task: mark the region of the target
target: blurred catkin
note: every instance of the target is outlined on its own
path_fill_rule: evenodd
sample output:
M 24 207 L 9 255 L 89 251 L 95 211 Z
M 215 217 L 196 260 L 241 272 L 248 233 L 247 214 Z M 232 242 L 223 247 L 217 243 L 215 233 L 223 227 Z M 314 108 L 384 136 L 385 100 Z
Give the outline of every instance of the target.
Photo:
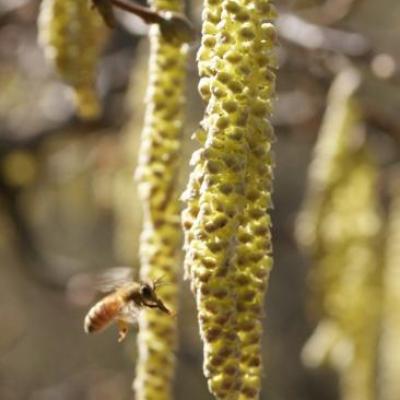
M 203 13 L 202 44 L 198 54 L 198 61 L 200 77 L 199 90 L 207 105 L 201 128 L 195 135 L 203 146 L 192 158 L 193 171 L 183 198 L 188 205 L 183 214 L 183 224 L 185 232 L 185 268 L 196 296 L 201 334 L 204 345 L 204 370 L 211 392 L 219 399 L 258 398 L 260 388 L 261 350 L 260 345 L 262 304 L 271 261 L 269 255 L 271 250 L 268 209 L 270 205 L 271 181 L 271 160 L 270 149 L 273 133 L 268 120 L 274 88 L 273 70 L 276 66 L 273 51 L 276 34 L 272 22 L 275 12 L 269 1 L 206 1 Z
M 149 81 L 146 102 L 146 111 L 136 178 L 139 184 L 139 194 L 143 202 L 144 214 L 144 223 L 140 246 L 141 265 L 140 278 L 147 281 L 160 279 L 167 284 L 157 289 L 157 293 L 171 310 L 176 310 L 178 293 L 179 253 L 181 238 L 179 197 L 177 193 L 177 182 L 183 120 L 184 94 L 186 75 L 186 59 L 187 47 L 179 41 L 162 35 L 158 26 L 153 26 L 150 31 Z M 166 400 L 171 398 L 177 340 L 176 317 L 151 310 L 141 313 L 139 320 L 137 375 L 134 384 L 137 400 Z M 150 4 L 157 10 L 181 11 L 183 6 L 180 0 L 155 0 Z
M 81 117 L 90 119 L 98 116 L 101 110 L 100 104 L 96 92 L 96 70 L 98 59 L 106 37 L 106 29 L 102 20 L 98 13 L 90 7 L 90 1 L 84 0 L 43 0 L 41 5 L 39 19 L 39 41 L 45 52 L 45 56 L 66 84 L 71 87 L 74 101 L 78 113 Z
M 309 189 L 297 229 L 298 240 L 308 251 L 315 265 L 310 274 L 310 281 L 314 295 L 312 301 L 321 315 L 321 322 L 304 348 L 303 357 L 306 364 L 316 367 L 327 361 L 339 371 L 341 383 L 341 400 L 374 400 L 376 388 L 375 378 L 380 304 L 380 239 L 381 222 L 376 191 L 377 171 L 366 146 L 359 111 L 353 94 L 359 83 L 358 73 L 353 70 L 346 70 L 337 77 L 328 95 L 328 105 L 310 171 Z
M 380 367 L 381 367 L 380 394 L 379 400 L 396 400 L 400 398 L 400 317 L 399 309 L 400 299 L 400 183 L 399 174 L 392 180 L 391 195 L 391 202 L 389 215 L 385 261 L 384 288 L 383 325 Z M 399 173 L 398 168 L 395 172 Z

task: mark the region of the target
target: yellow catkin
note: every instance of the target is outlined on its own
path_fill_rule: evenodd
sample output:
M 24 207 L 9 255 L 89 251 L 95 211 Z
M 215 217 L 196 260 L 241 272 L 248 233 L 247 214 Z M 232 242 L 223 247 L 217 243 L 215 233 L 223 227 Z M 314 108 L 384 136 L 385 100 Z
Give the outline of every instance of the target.
M 380 400 L 396 400 L 400 398 L 400 315 L 398 310 L 400 302 L 400 179 L 397 177 L 393 179 L 391 191 L 392 199 L 389 213 L 386 252 L 386 262 L 384 278 L 384 290 L 383 325 L 380 365 L 381 367 L 381 378 L 379 384 Z
M 174 313 L 177 308 L 178 297 L 179 251 L 181 238 L 179 201 L 176 184 L 177 186 L 179 158 L 183 120 L 184 92 L 186 75 L 185 71 L 187 47 L 178 42 L 162 36 L 158 26 L 153 26 L 150 31 L 150 44 L 149 81 L 146 102 L 146 112 L 136 178 L 139 184 L 139 194 L 143 202 L 144 214 L 144 223 L 140 246 L 141 269 L 140 276 L 142 280 L 155 280 L 160 279 L 167 284 L 157 289 L 157 293 Z M 137 374 L 134 383 L 137 400 L 166 400 L 171 398 L 177 340 L 176 317 L 151 310 L 145 310 L 139 318 Z M 181 0 L 154 0 L 151 5 L 158 10 L 182 11 Z
M 39 41 L 44 49 L 46 57 L 63 80 L 71 87 L 76 108 L 81 117 L 90 119 L 98 116 L 101 109 L 96 92 L 96 71 L 97 63 L 105 38 L 105 29 L 104 24 L 97 12 L 90 7 L 90 1 L 82 0 L 43 0 L 41 5 L 39 19 Z
M 322 320 L 303 350 L 304 361 L 311 367 L 328 361 L 340 373 L 342 400 L 374 400 L 376 387 L 375 377 L 376 367 L 376 352 L 378 340 L 378 320 L 380 305 L 380 285 L 379 256 L 381 223 L 376 192 L 377 169 L 368 153 L 361 125 L 361 118 L 352 95 L 358 84 L 358 77 L 355 71 L 347 70 L 338 76 L 329 94 L 328 106 L 310 172 L 310 186 L 304 209 L 299 220 L 298 238 L 310 253 L 315 265 L 311 273 L 310 280 L 314 294 L 313 303 L 318 305 Z
M 261 311 L 267 278 L 271 263 L 268 207 L 270 203 L 271 160 L 270 153 L 272 129 L 265 117 L 269 115 L 271 98 L 274 88 L 274 75 L 270 70 L 276 66 L 272 51 L 276 34 L 270 22 L 275 12 L 268 1 L 230 1 L 207 1 L 203 14 L 202 45 L 198 54 L 200 78 L 199 91 L 207 105 L 201 129 L 195 134 L 203 147 L 194 154 L 192 161 L 194 168 L 183 198 L 188 203 L 183 215 L 186 256 L 185 260 L 186 274 L 190 277 L 198 308 L 201 337 L 204 343 L 204 371 L 211 391 L 218 399 L 257 398 L 260 390 L 260 367 Z
M 205 0 L 203 12 L 203 20 L 201 40 L 201 46 L 197 56 L 198 67 L 200 76 L 201 77 L 198 88 L 201 96 L 206 101 L 210 100 L 211 93 L 210 80 L 214 74 L 210 67 L 215 54 L 215 50 L 217 26 L 221 20 L 222 6 L 222 1 Z M 184 251 L 190 250 L 190 244 L 193 237 L 193 233 L 192 229 L 195 219 L 198 215 L 200 207 L 199 204 L 199 196 L 201 183 L 204 172 L 204 163 L 202 160 L 203 147 L 193 153 L 190 164 L 195 167 L 190 176 L 186 190 L 182 195 L 182 200 L 186 203 L 186 207 L 182 213 L 182 219 L 184 231 Z M 200 129 L 193 135 L 203 146 L 207 136 L 205 129 Z M 185 257 L 184 264 L 185 278 L 189 278 L 191 273 L 191 262 L 190 257 Z M 204 120 L 206 120 L 208 109 L 206 113 Z M 192 288 L 194 291 L 193 280 L 192 282 Z
M 240 224 L 237 237 L 238 242 L 236 258 L 237 270 L 236 283 L 238 318 L 237 327 L 241 345 L 240 364 L 242 375 L 241 399 L 258 399 L 261 387 L 262 350 L 261 346 L 263 305 L 269 274 L 272 265 L 271 250 L 270 217 L 267 210 L 271 207 L 272 175 L 271 144 L 273 140 L 273 129 L 268 120 L 275 88 L 275 77 L 273 71 L 276 67 L 275 62 L 274 46 L 276 39 L 276 33 L 275 28 L 271 22 L 275 15 L 275 10 L 269 2 L 250 1 L 247 8 L 248 15 L 243 9 L 239 15 L 248 18 L 256 29 L 252 49 L 255 65 L 251 75 L 250 87 L 252 92 L 248 125 L 246 138 L 249 146 L 248 164 L 246 174 L 246 205 L 240 218 Z

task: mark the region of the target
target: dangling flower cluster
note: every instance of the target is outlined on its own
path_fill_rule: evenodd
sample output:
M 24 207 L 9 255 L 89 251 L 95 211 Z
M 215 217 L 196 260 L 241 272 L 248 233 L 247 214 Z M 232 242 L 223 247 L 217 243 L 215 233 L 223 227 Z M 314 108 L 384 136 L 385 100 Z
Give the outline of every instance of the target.
M 391 191 L 392 197 L 388 221 L 387 243 L 386 248 L 385 262 L 384 287 L 383 320 L 382 327 L 383 327 L 380 365 L 382 369 L 379 394 L 381 400 L 396 400 L 400 398 L 400 382 L 399 378 L 400 374 L 400 317 L 398 308 L 400 303 L 400 181 L 398 177 L 393 178 Z
M 340 74 L 332 86 L 328 99 L 328 107 L 317 144 L 310 172 L 310 185 L 303 212 L 300 216 L 298 228 L 298 240 L 308 250 L 315 265 L 310 276 L 314 296 L 313 303 L 319 306 L 322 319 L 314 334 L 304 348 L 303 354 L 306 364 L 314 366 L 327 362 L 337 368 L 341 378 L 342 400 L 373 400 L 375 396 L 375 376 L 380 304 L 380 284 L 379 257 L 381 221 L 376 194 L 376 167 L 368 153 L 361 125 L 361 119 L 353 94 L 359 83 L 358 74 L 352 70 L 346 70 Z
M 43 0 L 41 5 L 39 19 L 39 40 L 44 49 L 46 57 L 61 77 L 71 88 L 78 113 L 84 118 L 96 118 L 100 112 L 100 106 L 96 91 L 96 68 L 98 59 L 106 37 L 106 29 L 103 22 L 97 12 L 90 7 L 90 2 L 86 0 Z
M 203 147 L 194 154 L 192 161 L 194 168 L 183 198 L 188 203 L 183 215 L 186 255 L 185 262 L 186 274 L 190 279 L 197 303 L 201 335 L 204 345 L 204 370 L 211 392 L 219 399 L 255 399 L 259 396 L 261 361 L 260 352 L 262 304 L 271 263 L 270 221 L 268 211 L 270 204 L 272 170 L 271 155 L 272 129 L 268 121 L 274 89 L 274 70 L 276 66 L 273 50 L 276 37 L 275 29 L 271 22 L 276 13 L 269 1 L 239 1 L 233 0 L 207 1 L 204 8 L 202 44 L 198 55 L 200 78 L 199 91 L 207 105 L 201 129 L 195 134 Z
M 141 280 L 150 281 L 161 279 L 168 284 L 157 289 L 158 294 L 166 303 L 170 310 L 176 310 L 178 299 L 179 250 L 181 238 L 179 198 L 177 192 L 177 181 L 183 119 L 186 56 L 187 48 L 178 40 L 172 40 L 162 34 L 160 26 L 152 26 L 150 33 L 151 50 L 149 65 L 149 80 L 146 104 L 145 126 L 143 131 L 136 178 L 139 184 L 139 194 L 143 202 L 144 212 L 144 224 L 140 246 L 141 265 L 140 276 Z M 170 315 L 161 314 L 150 310 L 140 314 L 139 321 L 137 374 L 134 384 L 137 400 L 166 400 L 171 398 L 172 382 L 174 371 L 177 336 L 176 318 Z M 182 4 L 180 0 L 155 0 L 152 5 L 158 10 L 182 11 Z

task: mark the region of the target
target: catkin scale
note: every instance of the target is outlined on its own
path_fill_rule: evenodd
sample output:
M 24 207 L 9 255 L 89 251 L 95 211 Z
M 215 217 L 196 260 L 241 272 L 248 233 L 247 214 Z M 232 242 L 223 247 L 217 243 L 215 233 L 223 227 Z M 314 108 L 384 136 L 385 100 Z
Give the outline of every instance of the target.
M 47 60 L 51 63 L 58 74 L 72 90 L 73 98 L 77 111 L 81 117 L 90 119 L 98 116 L 101 109 L 96 92 L 96 73 L 97 63 L 106 35 L 106 29 L 103 22 L 97 12 L 90 7 L 90 2 L 85 0 L 43 0 L 40 8 L 39 23 L 39 41 L 44 50 Z

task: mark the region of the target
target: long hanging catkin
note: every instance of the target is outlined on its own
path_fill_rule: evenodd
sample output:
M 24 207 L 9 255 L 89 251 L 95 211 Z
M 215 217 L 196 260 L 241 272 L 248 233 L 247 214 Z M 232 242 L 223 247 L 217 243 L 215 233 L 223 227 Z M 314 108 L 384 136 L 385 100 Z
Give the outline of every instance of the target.
M 178 196 L 176 185 L 177 181 L 182 127 L 185 82 L 186 48 L 181 42 L 168 40 L 161 35 L 158 26 L 152 26 L 150 33 L 150 44 L 149 79 L 146 103 L 145 125 L 143 131 L 136 178 L 139 184 L 139 194 L 143 202 L 144 214 L 144 223 L 140 246 L 141 265 L 140 276 L 142 280 L 150 281 L 161 279 L 167 284 L 157 289 L 159 295 L 172 311 L 177 309 L 177 284 L 179 269 L 180 225 Z M 167 400 L 171 398 L 175 359 L 174 353 L 177 345 L 176 317 L 169 315 L 164 315 L 150 310 L 142 313 L 139 318 L 137 375 L 134 384 L 137 400 Z M 156 0 L 151 4 L 158 10 L 182 11 L 182 3 L 178 0 Z
M 250 2 L 248 16 L 254 27 L 254 39 L 251 50 L 256 64 L 251 74 L 250 88 L 252 93 L 249 118 L 246 137 L 249 148 L 246 176 L 246 205 L 241 216 L 237 237 L 238 242 L 235 260 L 237 267 L 236 289 L 237 293 L 237 330 L 239 335 L 241 348 L 240 363 L 242 378 L 241 399 L 258 399 L 261 385 L 262 350 L 261 346 L 262 330 L 262 318 L 264 298 L 272 262 L 271 254 L 272 248 L 270 229 L 271 222 L 268 211 L 271 206 L 272 176 L 271 144 L 274 138 L 273 129 L 266 117 L 269 116 L 272 98 L 275 90 L 275 77 L 272 71 L 276 67 L 273 49 L 276 39 L 275 27 L 270 22 L 274 17 L 275 9 L 266 3 L 262 7 L 256 2 Z M 245 14 L 241 11 L 242 19 Z
M 270 204 L 271 156 L 272 127 L 266 122 L 275 85 L 272 70 L 275 66 L 272 51 L 276 33 L 270 21 L 274 13 L 269 1 L 206 1 L 203 17 L 202 45 L 198 55 L 200 77 L 199 90 L 207 105 L 201 129 L 196 135 L 203 147 L 195 153 L 192 162 L 194 170 L 183 198 L 188 203 L 183 215 L 186 256 L 185 260 L 186 274 L 191 280 L 197 303 L 201 335 L 204 345 L 204 371 L 211 391 L 218 399 L 257 398 L 260 390 L 260 367 L 261 311 L 266 281 L 271 264 L 268 208 Z
M 39 41 L 44 49 L 46 57 L 63 80 L 71 87 L 77 111 L 82 118 L 93 118 L 98 116 L 101 108 L 96 93 L 96 71 L 97 63 L 106 35 L 106 29 L 103 22 L 97 12 L 90 7 L 90 2 L 86 0 L 43 0 L 41 5 L 39 19 Z
M 392 180 L 391 195 L 391 204 L 389 213 L 385 262 L 384 286 L 383 321 L 382 325 L 383 329 L 381 344 L 381 357 L 380 361 L 381 373 L 380 388 L 379 393 L 380 395 L 379 400 L 396 400 L 400 398 L 400 322 L 400 317 L 398 309 L 400 302 L 400 180 L 398 175 Z M 397 175 L 400 172 L 396 170 Z
M 376 192 L 377 171 L 366 146 L 361 124 L 361 118 L 353 94 L 358 84 L 358 74 L 352 70 L 346 70 L 339 75 L 332 87 L 328 97 L 328 107 L 317 144 L 310 172 L 310 186 L 304 209 L 299 220 L 298 239 L 310 253 L 315 264 L 310 277 L 314 294 L 313 304 L 318 305 L 322 320 L 305 347 L 303 354 L 304 360 L 308 365 L 317 366 L 327 361 L 339 371 L 341 385 L 341 399 L 346 400 L 374 400 L 376 387 L 375 377 L 380 303 L 380 233 L 381 223 Z
M 199 73 L 201 78 L 199 84 L 199 91 L 204 101 L 209 101 L 211 94 L 210 80 L 213 75 L 211 64 L 215 56 L 215 49 L 217 26 L 221 21 L 222 5 L 222 1 L 213 1 L 205 0 L 203 12 L 203 18 L 204 22 L 202 27 L 201 46 L 197 57 Z M 199 201 L 199 195 L 205 164 L 202 159 L 203 147 L 193 153 L 190 164 L 194 166 L 194 169 L 190 176 L 188 185 L 185 191 L 182 195 L 182 199 L 186 202 L 187 206 L 182 213 L 182 219 L 185 239 L 184 250 L 189 252 L 191 240 L 193 239 L 192 226 L 200 210 Z M 207 132 L 203 129 L 200 129 L 193 135 L 203 146 L 207 137 Z M 185 278 L 191 277 L 191 262 L 190 257 L 185 257 L 184 267 L 185 271 Z M 206 108 L 206 116 L 208 111 Z M 203 118 L 206 120 L 207 116 Z

